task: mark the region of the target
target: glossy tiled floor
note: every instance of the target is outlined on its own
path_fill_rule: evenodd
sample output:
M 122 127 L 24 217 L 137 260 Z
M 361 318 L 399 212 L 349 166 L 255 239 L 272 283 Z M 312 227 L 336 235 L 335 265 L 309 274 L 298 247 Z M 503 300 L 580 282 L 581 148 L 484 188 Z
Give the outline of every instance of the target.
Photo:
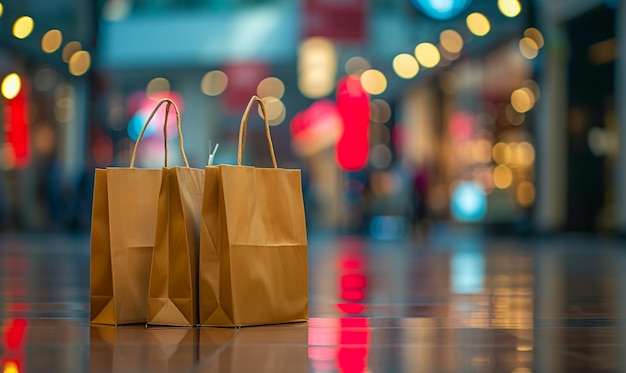
M 310 238 L 310 319 L 308 323 L 236 329 L 196 328 L 95 327 L 88 324 L 89 240 L 87 236 L 42 236 L 0 235 L 0 316 L 1 328 L 0 363 L 4 373 L 33 372 L 444 372 L 626 372 L 626 247 L 623 241 L 575 236 L 540 238 L 488 238 L 473 234 L 437 233 L 428 243 L 396 242 L 370 242 L 355 238 Z

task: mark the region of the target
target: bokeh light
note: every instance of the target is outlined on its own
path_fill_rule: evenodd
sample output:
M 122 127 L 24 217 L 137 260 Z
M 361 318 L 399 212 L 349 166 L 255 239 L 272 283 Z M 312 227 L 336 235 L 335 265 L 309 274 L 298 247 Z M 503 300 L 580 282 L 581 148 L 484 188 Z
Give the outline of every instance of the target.
M 467 27 L 474 35 L 479 36 L 484 36 L 489 33 L 491 28 L 490 23 L 486 16 L 478 12 L 474 12 L 467 16 L 466 21 Z
M 211 96 L 215 96 L 219 95 L 224 92 L 228 84 L 228 79 L 227 75 L 223 72 L 219 70 L 214 70 L 206 73 L 203 77 L 201 81 L 201 91 L 206 95 Z
M 449 29 L 441 32 L 440 35 L 440 43 L 443 48 L 447 51 L 453 54 L 459 53 L 462 49 L 464 44 L 462 36 L 456 31 Z
M 75 76 L 79 76 L 85 74 L 89 70 L 91 63 L 91 57 L 88 51 L 81 50 L 74 53 L 71 57 L 69 61 L 69 70 L 71 74 Z
M 525 118 L 525 114 L 519 112 L 515 110 L 511 104 L 507 104 L 505 111 L 505 116 L 508 122 L 513 125 L 517 126 L 522 124 L 524 122 Z
M 361 84 L 364 90 L 369 93 L 374 95 L 378 95 L 382 93 L 386 90 L 387 86 L 387 82 L 386 78 L 383 73 L 375 69 L 365 70 L 361 76 Z
M 370 106 L 370 115 L 372 122 L 379 123 L 385 123 L 389 121 L 391 117 L 391 109 L 388 103 L 381 99 L 376 99 L 371 101 Z
M 146 95 L 149 97 L 155 97 L 159 94 L 165 92 L 170 92 L 170 82 L 166 78 L 162 77 L 156 77 L 149 81 L 146 87 Z
M 0 3 L 0 17 L 2 17 L 4 9 L 4 7 L 2 3 Z
M 17 73 L 9 73 L 3 80 L 1 86 L 1 90 L 3 97 L 10 100 L 17 96 L 21 89 L 21 79 Z
M 391 150 L 387 145 L 383 144 L 379 144 L 372 147 L 370 154 L 370 158 L 369 160 L 373 167 L 379 169 L 384 169 L 390 166 L 392 159 L 392 154 Z
M 471 181 L 465 181 L 457 184 L 454 188 L 451 197 L 451 212 L 456 220 L 464 222 L 474 222 L 479 221 L 484 218 L 487 208 L 487 199 L 484 191 L 478 183 Z
M 371 68 L 370 64 L 365 58 L 358 56 L 353 56 L 347 60 L 344 66 L 345 70 L 348 75 L 352 75 L 359 76 L 365 71 Z
M 304 96 L 310 98 L 321 98 L 331 93 L 335 86 L 335 78 L 337 70 L 337 57 L 335 48 L 332 42 L 328 39 L 321 37 L 310 37 L 302 42 L 298 51 L 299 55 L 298 60 L 298 87 Z
M 544 45 L 544 38 L 542 34 L 538 29 L 532 27 L 527 29 L 524 32 L 524 37 L 526 37 L 532 39 L 536 44 L 538 48 L 542 48 Z
M 34 22 L 32 18 L 28 16 L 21 16 L 14 22 L 13 27 L 13 35 L 19 39 L 23 39 L 27 37 L 32 33 L 34 26 Z
M 526 141 L 523 141 L 516 145 L 514 153 L 515 163 L 519 165 L 519 166 L 528 167 L 532 166 L 535 160 L 535 150 L 532 144 Z
M 46 53 L 52 53 L 56 51 L 60 48 L 62 41 L 62 34 L 60 30 L 53 29 L 46 32 L 42 38 L 41 42 L 41 46 L 42 50 Z
M 519 45 L 520 53 L 527 59 L 533 59 L 537 57 L 539 48 L 534 40 L 528 37 L 524 37 L 519 41 Z
M 502 164 L 495 167 L 493 171 L 493 182 L 496 187 L 500 189 L 505 189 L 510 187 L 512 183 L 513 179 L 513 175 L 512 170 L 507 166 Z
M 72 41 L 67 43 L 63 49 L 62 54 L 62 58 L 64 62 L 69 63 L 70 59 L 74 53 L 75 53 L 82 49 L 82 46 L 80 42 L 76 41 Z
M 527 112 L 533 108 L 535 102 L 533 94 L 531 90 L 525 87 L 517 89 L 511 94 L 511 104 L 515 110 L 519 112 L 519 113 L 523 113 Z
M 284 103 L 277 97 L 268 96 L 261 99 L 264 103 L 268 121 L 269 125 L 277 125 L 283 122 L 286 116 L 286 109 Z M 264 115 L 259 105 L 258 110 L 259 116 Z
M 498 0 L 498 7 L 502 14 L 510 18 L 517 17 L 515 16 L 519 15 L 522 9 L 521 4 L 518 0 Z
M 404 79 L 410 79 L 414 77 L 418 74 L 419 70 L 419 65 L 416 59 L 412 55 L 408 54 L 398 54 L 393 60 L 393 68 L 396 74 L 400 77 Z
M 510 148 L 507 143 L 501 142 L 497 142 L 494 146 L 492 150 L 492 156 L 495 162 L 501 165 L 505 165 L 511 162 L 512 156 L 512 152 Z
M 441 56 L 438 49 L 434 44 L 425 42 L 417 45 L 415 49 L 415 55 L 418 62 L 423 66 L 427 68 L 432 68 L 436 66 L 441 60 Z
M 258 85 L 256 90 L 257 94 L 260 98 L 273 97 L 279 99 L 283 97 L 285 89 L 284 83 L 278 78 L 274 77 L 267 77 L 261 81 Z
M 524 207 L 528 207 L 528 206 L 532 205 L 535 200 L 535 188 L 532 182 L 528 181 L 521 181 L 517 187 L 516 194 L 517 200 L 520 205 Z

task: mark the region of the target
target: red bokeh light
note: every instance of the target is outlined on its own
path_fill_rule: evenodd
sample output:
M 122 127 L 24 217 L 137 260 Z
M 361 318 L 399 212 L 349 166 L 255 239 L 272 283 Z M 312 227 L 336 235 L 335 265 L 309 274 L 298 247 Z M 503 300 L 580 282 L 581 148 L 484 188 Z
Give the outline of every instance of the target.
M 369 151 L 369 129 L 370 119 L 369 96 L 363 89 L 358 78 L 350 76 L 341 79 L 337 88 L 337 108 L 343 123 L 343 129 L 342 134 L 337 144 L 336 155 L 338 163 L 345 171 L 356 171 L 361 169 L 366 165 Z

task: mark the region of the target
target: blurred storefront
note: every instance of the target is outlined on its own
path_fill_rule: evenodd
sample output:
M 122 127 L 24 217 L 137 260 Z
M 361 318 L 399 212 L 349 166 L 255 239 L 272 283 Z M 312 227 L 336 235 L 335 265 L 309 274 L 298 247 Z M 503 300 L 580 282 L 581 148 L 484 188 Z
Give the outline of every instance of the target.
M 32 109 L 28 126 L 30 159 L 22 172 L 6 171 L 3 188 L 27 191 L 31 181 L 53 172 L 56 161 L 64 182 L 42 185 L 68 185 L 68 201 L 91 176 L 83 171 L 110 165 L 127 166 L 134 142 L 155 100 L 166 95 L 173 98 L 181 109 L 187 155 L 193 167 L 205 166 L 214 143 L 220 144 L 215 163 L 234 163 L 239 122 L 246 102 L 255 93 L 267 103 L 279 167 L 302 167 L 308 219 L 312 229 L 366 233 L 377 239 L 398 239 L 442 222 L 518 232 L 572 230 L 626 232 L 626 154 L 618 146 L 625 141 L 626 109 L 617 104 L 626 92 L 626 65 L 617 55 L 626 48 L 624 5 L 617 1 L 586 0 L 564 1 L 505 0 L 492 1 L 366 0 L 161 1 L 107 0 L 88 2 L 65 0 L 64 14 L 55 13 L 44 4 L 6 5 L 0 22 L 7 36 L 17 16 L 28 13 L 36 22 L 32 37 L 10 40 L 3 50 L 3 76 L 16 71 L 30 89 L 21 91 Z M 21 199 L 4 197 L 4 221 L 16 221 L 9 211 L 31 212 L 40 227 L 54 216 L 41 213 L 40 193 L 34 190 Z M 159 116 L 140 147 L 139 161 L 143 166 L 160 167 L 164 158 Z M 254 118 L 245 163 L 262 166 L 270 163 L 261 122 Z M 78 77 L 69 70 L 69 60 L 76 51 L 88 51 L 94 64 Z M 44 33 L 53 28 L 63 31 L 63 41 L 53 53 L 43 53 L 40 44 Z M 169 135 L 170 160 L 179 161 L 178 140 Z M 10 144 L 13 135 L 5 135 L 4 144 Z M 82 43 L 73 51 L 70 41 Z
M 84 218 L 89 216 L 90 185 L 84 183 L 85 156 L 87 151 L 86 138 L 89 120 L 92 69 L 91 61 L 94 50 L 97 30 L 97 14 L 94 4 L 67 0 L 53 3 L 42 1 L 0 3 L 0 31 L 3 41 L 0 47 L 0 63 L 2 98 L 0 105 L 3 126 L 0 141 L 2 151 L 0 155 L 0 229 L 19 230 L 66 229 L 85 229 L 88 225 Z

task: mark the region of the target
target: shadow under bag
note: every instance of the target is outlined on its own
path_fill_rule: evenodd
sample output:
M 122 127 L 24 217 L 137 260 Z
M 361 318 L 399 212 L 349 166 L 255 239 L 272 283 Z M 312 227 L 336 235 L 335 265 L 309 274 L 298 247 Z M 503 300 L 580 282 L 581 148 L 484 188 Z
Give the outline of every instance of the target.
M 308 320 L 308 272 L 307 239 L 300 170 L 281 169 L 277 167 L 264 103 L 255 95 L 250 101 L 244 113 L 240 127 L 238 150 L 238 165 L 222 165 L 205 168 L 205 181 L 201 228 L 199 273 L 200 309 L 200 324 L 207 326 L 237 326 L 271 324 L 302 321 Z M 265 122 L 265 127 L 273 168 L 258 168 L 241 165 L 243 156 L 249 111 L 255 102 L 259 103 Z

